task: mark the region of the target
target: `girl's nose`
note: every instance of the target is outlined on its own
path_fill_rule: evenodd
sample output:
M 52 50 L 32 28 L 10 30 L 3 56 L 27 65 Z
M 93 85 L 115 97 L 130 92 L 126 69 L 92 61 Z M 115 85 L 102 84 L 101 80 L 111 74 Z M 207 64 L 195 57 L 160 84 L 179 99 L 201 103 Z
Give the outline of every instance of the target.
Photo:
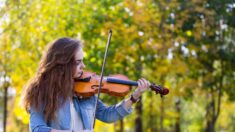
M 86 67 L 84 63 L 82 61 L 82 65 L 81 68 L 85 68 Z

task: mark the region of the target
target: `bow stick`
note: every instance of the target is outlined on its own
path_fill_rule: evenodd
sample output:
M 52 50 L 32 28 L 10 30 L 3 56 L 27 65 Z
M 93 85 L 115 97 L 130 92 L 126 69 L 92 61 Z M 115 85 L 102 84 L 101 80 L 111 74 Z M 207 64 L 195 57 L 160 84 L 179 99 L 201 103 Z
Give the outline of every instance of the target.
M 93 123 L 93 129 L 94 129 L 96 117 L 95 118 L 96 114 L 96 111 L 98 102 L 100 95 L 100 91 L 102 84 L 103 77 L 104 69 L 106 62 L 106 58 L 109 46 L 112 34 L 112 30 L 110 28 L 109 32 L 108 41 L 106 47 L 106 49 L 103 62 L 102 67 L 101 75 L 100 84 L 98 90 L 98 96 L 96 100 L 94 114 L 93 112 L 94 118 L 92 125 Z

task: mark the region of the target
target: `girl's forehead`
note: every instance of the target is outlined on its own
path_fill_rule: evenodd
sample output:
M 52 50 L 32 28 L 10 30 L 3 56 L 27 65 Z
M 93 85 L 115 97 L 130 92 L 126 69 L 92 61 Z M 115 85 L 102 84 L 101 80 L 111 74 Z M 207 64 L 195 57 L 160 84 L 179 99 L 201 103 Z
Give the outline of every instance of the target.
M 83 51 L 84 50 L 81 49 L 77 50 L 77 51 L 75 55 L 75 58 L 78 59 L 83 59 L 84 55 Z

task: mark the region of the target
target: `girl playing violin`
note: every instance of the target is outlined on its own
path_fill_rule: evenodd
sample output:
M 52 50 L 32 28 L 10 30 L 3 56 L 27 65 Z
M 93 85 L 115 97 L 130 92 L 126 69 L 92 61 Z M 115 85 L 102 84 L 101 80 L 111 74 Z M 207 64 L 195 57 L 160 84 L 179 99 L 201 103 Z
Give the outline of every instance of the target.
M 24 106 L 30 115 L 30 131 L 35 132 L 68 132 L 89 131 L 93 131 L 93 127 L 92 123 L 94 118 L 93 114 L 94 106 L 97 97 L 93 96 L 88 98 L 79 98 L 74 92 L 74 78 L 79 78 L 82 74 L 85 64 L 83 63 L 83 59 L 84 55 L 80 41 L 70 38 L 60 38 L 49 44 L 49 48 L 42 58 L 37 72 L 35 77 L 31 79 L 26 87 L 25 91 L 23 95 L 23 100 Z M 150 82 L 142 78 L 137 81 L 138 85 L 137 89 L 132 93 L 131 97 L 125 99 L 119 103 L 108 107 L 102 101 L 98 100 L 97 109 L 94 117 L 104 122 L 114 122 L 123 118 L 128 115 L 132 112 L 132 104 L 137 101 L 141 94 L 149 88 Z

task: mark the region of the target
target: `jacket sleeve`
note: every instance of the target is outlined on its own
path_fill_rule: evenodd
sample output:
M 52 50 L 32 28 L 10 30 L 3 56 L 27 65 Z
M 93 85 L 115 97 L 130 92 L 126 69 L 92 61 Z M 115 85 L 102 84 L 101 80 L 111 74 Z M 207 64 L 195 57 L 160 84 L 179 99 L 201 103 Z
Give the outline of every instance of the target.
M 128 109 L 127 110 L 124 106 L 124 101 L 121 102 L 115 105 L 109 106 L 109 107 L 105 105 L 102 101 L 99 100 L 97 105 L 96 118 L 104 122 L 105 122 L 109 123 L 114 122 L 121 119 L 126 116 L 130 114 L 133 110 L 132 108 Z M 95 99 L 95 101 L 97 97 L 95 96 L 94 95 Z
M 45 120 L 44 121 L 43 110 L 38 111 L 31 107 L 29 111 L 30 113 L 30 132 L 50 132 L 51 130 L 51 128 L 47 126 L 47 124 Z

